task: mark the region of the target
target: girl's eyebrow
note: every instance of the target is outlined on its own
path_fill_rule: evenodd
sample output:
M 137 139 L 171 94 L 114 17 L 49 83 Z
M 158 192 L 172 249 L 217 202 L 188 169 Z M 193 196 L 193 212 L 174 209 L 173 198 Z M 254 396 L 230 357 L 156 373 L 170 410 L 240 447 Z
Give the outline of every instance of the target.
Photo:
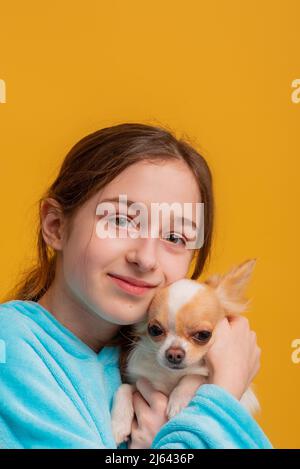
M 141 202 L 136 202 L 127 199 L 126 203 L 124 200 L 120 200 L 118 195 L 118 197 L 109 198 L 101 200 L 99 203 L 108 202 L 118 202 L 124 204 L 128 205 L 127 206 L 132 204 L 134 203 L 136 204 Z
M 142 202 L 135 202 L 129 199 L 126 199 L 126 203 L 124 200 L 120 200 L 119 196 L 117 197 L 107 198 L 100 201 L 97 203 L 112 202 L 117 202 L 127 206 L 127 207 L 132 204 L 139 204 Z M 178 216 L 174 218 L 177 219 L 182 219 L 187 225 L 184 226 L 191 225 L 195 230 L 197 227 L 197 226 L 195 222 L 185 217 L 178 217 Z

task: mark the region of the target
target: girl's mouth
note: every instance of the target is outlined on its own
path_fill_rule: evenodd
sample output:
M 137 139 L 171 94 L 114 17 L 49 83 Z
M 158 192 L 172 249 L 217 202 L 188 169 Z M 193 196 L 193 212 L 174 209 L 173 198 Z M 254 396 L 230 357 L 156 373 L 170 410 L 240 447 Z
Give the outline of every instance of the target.
M 117 285 L 124 291 L 131 294 L 140 296 L 148 292 L 154 288 L 155 287 L 137 286 L 132 284 L 126 281 L 116 277 L 110 274 L 107 274 L 116 285 Z

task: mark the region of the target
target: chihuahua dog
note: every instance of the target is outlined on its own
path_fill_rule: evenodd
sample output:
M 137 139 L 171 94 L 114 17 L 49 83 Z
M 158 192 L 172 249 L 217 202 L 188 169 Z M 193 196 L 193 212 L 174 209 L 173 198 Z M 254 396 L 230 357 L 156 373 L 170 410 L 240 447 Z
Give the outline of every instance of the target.
M 208 380 L 209 370 L 205 360 L 205 355 L 212 344 L 217 323 L 225 317 L 238 315 L 245 311 L 251 301 L 244 298 L 245 289 L 257 259 L 252 259 L 246 261 L 222 276 L 217 274 L 202 282 L 188 279 L 181 279 L 168 286 L 158 289 L 148 309 L 146 319 L 132 326 L 132 333 L 129 348 L 120 351 L 120 367 L 122 384 L 114 395 L 112 410 L 112 431 L 117 445 L 129 438 L 134 417 L 133 394 L 137 389 L 135 382 L 142 377 L 147 378 L 156 390 L 160 391 L 169 397 L 167 408 L 167 418 L 172 418 L 188 405 L 198 388 Z M 259 410 L 259 402 L 250 386 L 243 395 L 240 401 L 252 415 Z

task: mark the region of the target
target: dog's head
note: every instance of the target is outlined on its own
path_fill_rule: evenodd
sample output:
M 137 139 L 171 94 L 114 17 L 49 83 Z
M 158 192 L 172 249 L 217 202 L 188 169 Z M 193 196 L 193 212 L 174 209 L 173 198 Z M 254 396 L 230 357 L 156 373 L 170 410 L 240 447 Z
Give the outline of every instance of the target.
M 181 279 L 168 286 L 158 290 L 149 307 L 147 318 L 134 326 L 134 330 L 151 353 L 155 353 L 158 362 L 161 366 L 175 371 L 196 365 L 206 354 L 213 341 L 215 327 L 222 318 L 239 314 L 245 311 L 249 304 L 250 300 L 245 299 L 244 294 L 256 260 L 251 259 L 232 269 L 224 275 L 213 275 L 203 282 L 187 279 Z

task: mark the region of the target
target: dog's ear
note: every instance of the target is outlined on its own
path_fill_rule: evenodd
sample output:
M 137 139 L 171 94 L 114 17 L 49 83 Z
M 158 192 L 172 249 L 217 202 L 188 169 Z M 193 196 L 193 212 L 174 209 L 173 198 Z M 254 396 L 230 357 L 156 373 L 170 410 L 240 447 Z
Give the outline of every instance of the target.
M 204 281 L 202 282 L 209 285 L 215 288 L 218 286 L 222 278 L 223 277 L 219 274 L 215 274 L 211 276 Z
M 253 270 L 256 263 L 256 259 L 250 259 L 235 267 L 226 274 L 222 276 L 217 274 L 210 277 L 204 282 L 214 288 L 219 299 L 227 314 L 239 314 L 245 311 L 251 300 L 247 300 L 244 296 L 246 288 Z

